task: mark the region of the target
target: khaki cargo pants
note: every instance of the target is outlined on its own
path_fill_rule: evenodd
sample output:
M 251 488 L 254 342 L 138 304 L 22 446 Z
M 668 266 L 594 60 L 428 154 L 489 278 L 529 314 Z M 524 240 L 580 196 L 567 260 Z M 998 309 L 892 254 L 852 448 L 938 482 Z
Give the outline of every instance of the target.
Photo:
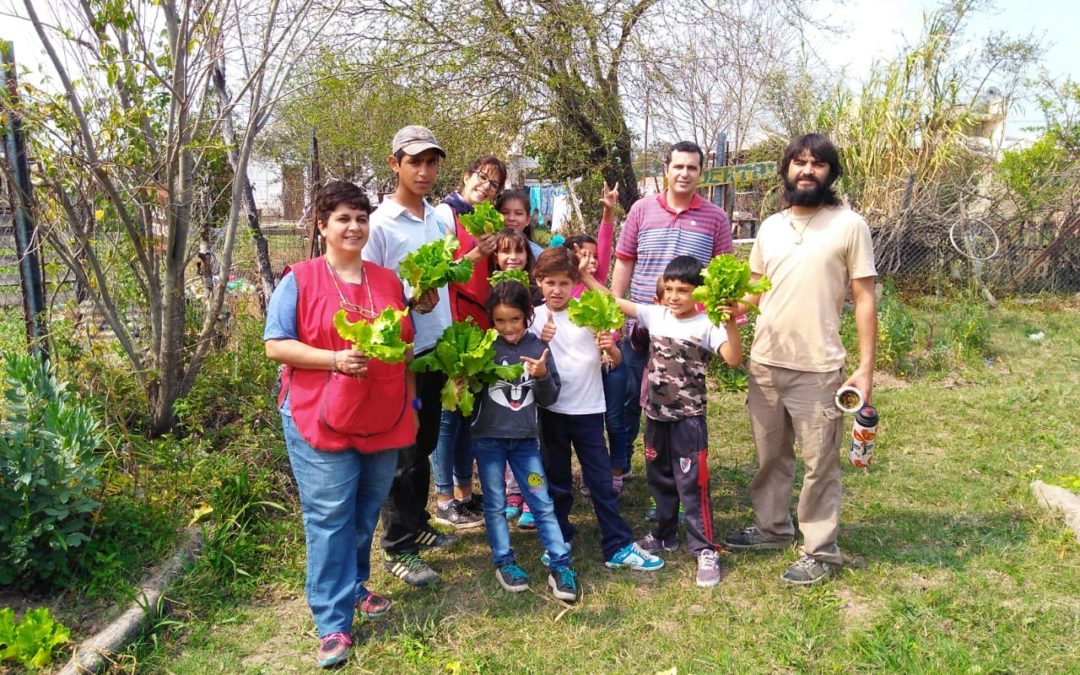
M 751 498 L 757 527 L 765 534 L 776 537 L 794 537 L 795 531 L 790 512 L 790 503 L 793 491 L 795 462 L 794 448 L 797 443 L 804 462 L 805 471 L 797 509 L 804 554 L 827 563 L 840 564 L 841 558 L 837 542 L 841 504 L 841 477 L 839 448 L 843 432 L 843 413 L 835 406 L 834 396 L 842 381 L 842 370 L 824 373 L 799 371 L 761 364 L 751 360 L 748 365 L 748 411 L 757 455 L 758 469 L 751 484 Z

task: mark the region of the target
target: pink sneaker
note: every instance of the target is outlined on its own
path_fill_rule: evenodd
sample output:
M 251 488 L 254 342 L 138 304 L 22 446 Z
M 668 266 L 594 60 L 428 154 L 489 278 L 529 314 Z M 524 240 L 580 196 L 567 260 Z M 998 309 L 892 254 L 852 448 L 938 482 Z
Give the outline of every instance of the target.
M 323 668 L 329 668 L 338 665 L 348 659 L 352 644 L 352 640 L 349 634 L 342 632 L 335 632 L 324 636 L 321 640 L 317 655 L 318 665 Z

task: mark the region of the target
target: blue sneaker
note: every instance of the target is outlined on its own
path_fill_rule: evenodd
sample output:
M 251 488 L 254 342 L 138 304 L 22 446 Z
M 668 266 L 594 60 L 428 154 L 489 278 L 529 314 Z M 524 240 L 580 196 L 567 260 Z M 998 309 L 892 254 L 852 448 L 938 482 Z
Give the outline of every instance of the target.
M 548 579 L 548 585 L 552 592 L 553 596 L 568 603 L 574 603 L 577 601 L 579 592 L 576 573 L 568 567 L 550 572 Z
M 524 502 L 522 495 L 510 495 L 506 497 L 506 504 L 504 510 L 507 520 L 512 520 L 517 518 L 521 515 Z
M 504 590 L 511 592 L 522 592 L 528 590 L 529 577 L 526 572 L 519 567 L 516 563 L 509 563 L 496 569 L 495 576 L 497 580 Z
M 520 529 L 536 529 L 536 523 L 535 518 L 530 511 L 524 511 L 518 520 L 517 524 Z
M 615 553 L 610 560 L 606 561 L 606 566 L 610 568 L 620 568 L 627 567 L 634 570 L 643 571 L 654 571 L 664 567 L 664 561 L 660 558 L 641 549 L 636 543 L 632 542 Z

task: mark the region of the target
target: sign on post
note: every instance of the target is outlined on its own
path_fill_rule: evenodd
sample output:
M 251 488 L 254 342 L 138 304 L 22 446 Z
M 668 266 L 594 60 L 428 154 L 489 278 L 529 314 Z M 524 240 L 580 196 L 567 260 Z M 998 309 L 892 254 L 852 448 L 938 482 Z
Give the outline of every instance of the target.
M 714 167 L 705 170 L 698 187 L 706 187 L 749 182 L 771 178 L 776 175 L 777 165 L 775 161 L 768 161 L 737 165 Z

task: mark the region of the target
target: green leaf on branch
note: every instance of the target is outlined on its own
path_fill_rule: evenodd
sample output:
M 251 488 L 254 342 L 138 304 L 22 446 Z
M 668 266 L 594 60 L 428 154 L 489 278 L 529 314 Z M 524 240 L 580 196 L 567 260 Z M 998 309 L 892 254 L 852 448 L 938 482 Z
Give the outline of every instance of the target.
M 473 237 L 478 238 L 487 235 L 496 234 L 504 229 L 504 218 L 489 201 L 484 201 L 475 206 L 473 213 L 458 216 L 462 225 Z
M 427 243 L 405 257 L 400 263 L 399 276 L 410 285 L 415 298 L 429 290 L 442 287 L 450 283 L 465 283 L 471 278 L 474 263 L 468 259 L 454 260 L 454 252 L 461 246 L 455 237 L 449 236 Z
M 751 271 L 748 263 L 739 260 L 732 254 L 723 254 L 713 258 L 703 272 L 704 284 L 693 291 L 693 299 L 705 305 L 707 316 L 713 324 L 719 326 L 730 319 L 728 313 L 724 311 L 723 307 L 742 301 L 743 296 L 760 294 L 772 288 L 770 280 L 764 276 L 751 283 Z M 757 306 L 747 303 L 752 311 L 757 311 Z
M 408 310 L 397 311 L 392 307 L 386 307 L 374 321 L 368 322 L 362 319 L 356 322 L 348 321 L 346 310 L 339 310 L 334 317 L 334 325 L 339 335 L 344 339 L 352 343 L 354 349 L 383 362 L 390 364 L 403 362 L 406 357 L 406 352 L 412 347 L 412 343 L 405 343 L 401 338 L 401 326 L 408 314 Z
M 567 312 L 569 320 L 574 324 L 591 330 L 598 333 L 617 330 L 625 324 L 625 318 L 614 297 L 607 293 L 597 290 L 590 290 L 583 293 L 581 297 L 570 301 Z
M 495 363 L 494 342 L 498 335 L 494 329 L 483 330 L 470 320 L 466 322 L 455 322 L 443 332 L 432 351 L 412 362 L 408 368 L 416 372 L 440 372 L 446 374 L 448 379 L 441 392 L 442 407 L 449 411 L 459 410 L 465 417 L 472 414 L 475 402 L 474 394 L 480 392 L 484 386 L 493 384 L 501 380 L 511 381 L 520 377 L 525 370 L 522 364 L 501 365 Z

